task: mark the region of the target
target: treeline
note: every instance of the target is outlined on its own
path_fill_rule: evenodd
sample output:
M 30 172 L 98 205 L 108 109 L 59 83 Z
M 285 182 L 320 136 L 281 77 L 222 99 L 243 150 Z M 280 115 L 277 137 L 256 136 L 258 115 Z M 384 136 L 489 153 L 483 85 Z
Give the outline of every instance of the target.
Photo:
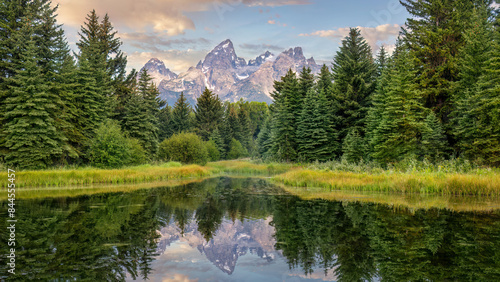
M 199 99 L 196 109 L 191 108 L 182 95 L 172 108 L 160 99 L 158 91 L 147 71 L 126 73 L 127 57 L 119 50 L 122 44 L 107 14 L 101 19 L 94 10 L 89 13 L 79 32 L 78 53 L 71 52 L 61 26 L 56 19 L 57 7 L 49 0 L 26 0 L 20 1 L 0 0 L 0 161 L 13 168 L 38 169 L 67 164 L 82 165 L 89 164 L 102 167 L 116 167 L 143 163 L 161 158 L 172 157 L 168 149 L 178 150 L 164 143 L 162 156 L 158 155 L 161 142 L 175 134 L 183 132 L 195 132 L 202 138 L 193 142 L 202 145 L 193 151 L 201 155 L 200 162 L 222 158 L 237 158 L 256 151 L 253 140 L 267 112 L 267 105 L 263 103 L 246 103 L 224 104 L 207 89 Z M 182 135 L 181 140 L 199 138 L 192 135 Z
M 324 65 L 318 77 L 314 77 L 309 69 L 305 69 L 298 75 L 290 71 L 279 82 L 275 82 L 271 114 L 260 134 L 258 141 L 260 153 L 264 156 L 284 161 L 324 161 L 343 158 L 351 162 L 374 161 L 384 164 L 408 159 L 436 161 L 453 157 L 467 158 L 479 164 L 500 165 L 500 23 L 498 13 L 491 8 L 492 1 L 449 1 L 423 0 L 419 1 L 401 1 L 413 18 L 408 19 L 405 27 L 401 31 L 395 50 L 390 56 L 382 46 L 375 60 L 369 46 L 356 28 L 351 29 L 335 57 L 331 70 Z

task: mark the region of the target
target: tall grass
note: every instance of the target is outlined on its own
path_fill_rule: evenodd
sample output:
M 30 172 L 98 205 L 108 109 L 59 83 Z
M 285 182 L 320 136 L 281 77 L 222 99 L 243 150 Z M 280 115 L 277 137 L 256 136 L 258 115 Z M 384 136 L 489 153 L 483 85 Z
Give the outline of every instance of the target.
M 412 194 L 390 193 L 367 191 L 348 191 L 344 190 L 340 191 L 333 191 L 323 188 L 312 188 L 306 189 L 302 187 L 295 187 L 280 185 L 284 190 L 305 200 L 321 199 L 328 200 L 347 202 L 375 203 L 389 205 L 395 208 L 408 208 L 414 211 L 421 209 L 429 209 L 433 208 L 444 209 L 461 212 L 464 211 L 472 211 L 487 212 L 500 209 L 500 202 L 490 197 L 466 196 L 443 195 L 429 194 Z
M 69 169 L 55 169 L 39 171 L 17 171 L 15 183 L 17 188 L 26 187 L 45 187 L 54 186 L 58 187 L 67 186 L 97 184 L 114 184 L 135 183 L 148 182 L 199 177 L 205 177 L 211 175 L 211 169 L 197 165 L 189 165 L 183 166 L 179 163 L 167 163 L 160 165 L 144 165 L 120 169 L 100 169 L 88 167 L 89 168 Z M 0 172 L 0 187 L 7 187 L 7 172 Z
M 315 187 L 328 188 L 332 190 L 351 190 L 414 193 L 452 195 L 465 195 L 500 196 L 500 174 L 491 172 L 489 173 L 471 173 L 465 174 L 437 172 L 415 172 L 409 173 L 389 171 L 383 171 L 379 173 L 360 173 L 341 171 L 325 171 L 306 169 L 301 169 L 287 172 L 273 177 L 273 180 L 284 184 L 299 187 Z
M 228 161 L 221 161 L 209 163 L 206 166 L 213 169 L 216 173 L 231 173 L 253 175 L 272 175 L 285 172 L 291 169 L 297 165 L 282 163 L 261 163 L 253 162 L 245 160 L 230 160 Z

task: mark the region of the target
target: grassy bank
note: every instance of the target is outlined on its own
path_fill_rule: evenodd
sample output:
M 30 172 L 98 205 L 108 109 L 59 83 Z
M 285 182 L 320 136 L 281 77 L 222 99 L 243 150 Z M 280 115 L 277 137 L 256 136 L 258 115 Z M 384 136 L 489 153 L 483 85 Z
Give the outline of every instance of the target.
M 272 176 L 273 182 L 295 187 L 316 187 L 331 190 L 373 191 L 388 192 L 450 195 L 500 196 L 500 170 L 475 167 L 466 162 L 454 161 L 438 164 L 414 163 L 400 164 L 390 167 L 382 168 L 372 164 L 350 164 L 343 162 L 331 162 L 319 164 L 299 164 L 263 163 L 246 160 L 233 160 L 209 163 L 205 166 L 193 165 L 185 165 L 175 162 L 153 165 L 145 165 L 120 169 L 74 168 L 63 168 L 39 171 L 17 171 L 15 183 L 18 188 L 78 187 L 93 185 L 116 185 L 145 183 L 187 179 L 198 179 L 220 175 Z M 9 184 L 6 171 L 0 173 L 0 187 L 5 188 Z
M 454 195 L 500 196 L 500 173 L 492 172 L 482 174 L 476 173 L 467 173 L 421 172 L 409 173 L 389 171 L 384 171 L 377 173 L 360 173 L 341 171 L 323 171 L 307 169 L 300 169 L 287 172 L 273 177 L 273 180 L 286 185 L 298 187 L 316 187 L 325 188 L 333 190 L 350 190 L 413 193 Z
M 96 168 L 56 169 L 37 171 L 17 171 L 15 174 L 15 183 L 17 188 L 28 187 L 59 187 L 76 186 L 96 184 L 115 184 L 138 183 L 181 179 L 197 177 L 197 178 L 210 176 L 212 172 L 209 168 L 197 165 L 187 165 L 183 166 L 179 163 L 174 162 L 171 162 L 160 165 L 145 165 L 120 169 L 100 169 Z M 5 188 L 8 184 L 6 171 L 0 174 L 0 187 Z
M 203 178 L 211 176 L 229 174 L 262 175 L 271 175 L 285 172 L 293 166 L 289 164 L 257 164 L 252 162 L 241 160 L 235 160 L 233 161 L 224 161 L 209 163 L 205 166 L 195 165 L 183 165 L 177 162 L 171 162 L 155 165 L 144 165 L 119 169 L 101 169 L 89 167 L 81 168 L 56 168 L 48 170 L 32 171 L 17 171 L 15 174 L 15 181 L 16 187 L 21 188 L 68 187 L 99 184 L 133 184 L 174 180 L 192 178 Z M 9 183 L 7 177 L 5 170 L 0 173 L 0 188 L 6 188 Z

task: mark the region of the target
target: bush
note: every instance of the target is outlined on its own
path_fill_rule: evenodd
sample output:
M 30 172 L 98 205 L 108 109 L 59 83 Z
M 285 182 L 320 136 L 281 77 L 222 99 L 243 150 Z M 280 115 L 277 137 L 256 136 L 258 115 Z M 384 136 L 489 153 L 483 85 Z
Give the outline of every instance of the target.
M 233 138 L 230 143 L 229 150 L 227 157 L 229 159 L 238 159 L 238 158 L 247 156 L 248 154 L 247 150 L 244 148 L 240 142 Z
M 118 122 L 111 120 L 106 120 L 97 129 L 95 137 L 91 140 L 89 152 L 90 160 L 91 164 L 97 167 L 102 167 L 118 168 L 128 163 L 130 156 L 130 145 L 128 141 L 122 133 Z
M 148 162 L 147 153 L 146 151 L 140 143 L 139 139 L 131 138 L 127 139 L 127 140 L 129 152 L 129 158 L 127 164 L 128 165 L 140 165 L 145 163 Z
M 209 159 L 209 161 L 216 161 L 220 160 L 220 153 L 214 141 L 212 140 L 207 141 L 209 142 L 205 142 L 205 144 L 207 151 Z
M 194 163 L 204 165 L 208 160 L 208 154 L 207 149 L 204 143 L 200 138 L 200 137 L 192 133 L 179 133 L 181 134 L 176 134 L 169 138 L 165 140 L 160 144 L 159 149 L 158 157 L 162 160 L 169 161 L 179 161 L 183 163 Z

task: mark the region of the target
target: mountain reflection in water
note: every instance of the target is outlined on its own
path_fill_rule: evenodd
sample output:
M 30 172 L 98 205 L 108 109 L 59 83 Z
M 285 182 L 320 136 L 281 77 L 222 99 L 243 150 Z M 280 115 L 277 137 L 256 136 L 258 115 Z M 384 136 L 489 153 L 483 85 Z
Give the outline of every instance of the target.
M 7 244 L 1 244 L 0 279 L 25 281 L 29 280 L 60 281 L 68 279 L 82 281 L 116 281 L 149 279 L 153 281 L 346 281 L 447 281 L 500 281 L 500 211 L 488 212 L 455 212 L 441 209 L 413 210 L 372 203 L 353 203 L 323 200 L 302 200 L 261 179 L 220 177 L 173 188 L 153 188 L 128 192 L 96 194 L 87 196 L 16 201 L 16 236 L 17 244 L 16 276 L 6 276 Z M 0 227 L 2 241 L 6 243 L 6 220 L 1 220 Z M 7 202 L 1 202 L 0 217 L 6 218 Z

